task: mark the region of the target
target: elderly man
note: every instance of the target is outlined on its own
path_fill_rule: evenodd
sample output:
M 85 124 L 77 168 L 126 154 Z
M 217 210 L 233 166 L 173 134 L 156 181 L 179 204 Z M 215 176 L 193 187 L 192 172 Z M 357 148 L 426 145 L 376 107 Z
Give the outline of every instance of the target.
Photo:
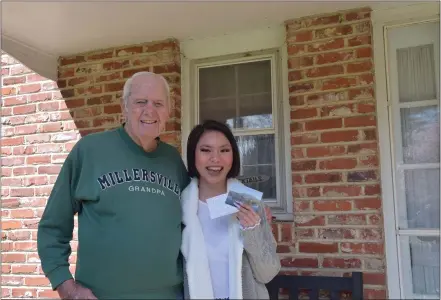
M 54 186 L 38 228 L 38 250 L 43 270 L 53 287 L 63 299 L 176 299 L 182 285 L 182 269 L 179 257 L 181 238 L 181 218 L 180 195 L 189 180 L 185 166 L 177 150 L 158 138 L 169 117 L 170 107 L 168 84 L 162 76 L 146 72 L 142 72 L 135 75 L 125 83 L 121 106 L 126 122 L 117 129 L 86 136 L 79 140 L 66 159 Z M 79 245 L 75 281 L 69 270 L 68 258 L 71 252 L 70 242 L 73 236 L 74 214 L 78 214 L 78 235 Z

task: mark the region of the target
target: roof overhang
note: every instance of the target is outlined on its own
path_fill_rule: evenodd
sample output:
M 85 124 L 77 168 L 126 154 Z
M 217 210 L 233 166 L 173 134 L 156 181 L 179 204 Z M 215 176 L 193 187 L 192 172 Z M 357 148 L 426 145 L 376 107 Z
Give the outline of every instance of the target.
M 54 80 L 57 78 L 57 63 L 58 57 L 106 48 L 174 38 L 182 41 L 196 39 L 273 26 L 279 26 L 286 20 L 366 6 L 376 9 L 385 9 L 399 5 L 410 5 L 410 2 L 359 2 L 355 1 L 329 2 L 262 1 L 246 2 L 229 1 L 217 2 L 212 1 L 198 2 L 187 1 L 136 2 L 126 0 L 99 2 L 90 1 L 84 2 L 59 1 L 55 2 L 26 1 L 28 2 L 2 2 L 2 49 L 41 75 Z

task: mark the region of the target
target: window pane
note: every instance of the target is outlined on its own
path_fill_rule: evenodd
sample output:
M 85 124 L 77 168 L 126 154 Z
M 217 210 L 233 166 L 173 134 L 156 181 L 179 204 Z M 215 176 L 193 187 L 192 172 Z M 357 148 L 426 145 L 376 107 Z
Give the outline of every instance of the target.
M 440 141 L 439 106 L 426 106 L 428 107 L 405 108 L 401 108 L 401 123 L 403 147 L 403 159 L 405 163 L 415 164 L 416 163 L 435 163 L 440 161 Z
M 436 80 L 434 52 L 433 44 L 419 46 L 406 48 L 397 50 L 397 59 L 399 94 L 399 102 L 407 102 L 425 100 L 432 100 L 437 99 L 436 92 Z
M 439 186 L 440 180 L 440 173 L 439 169 L 417 169 L 415 170 L 405 170 L 404 176 L 405 186 L 407 216 L 400 215 L 400 228 L 440 228 L 440 190 Z M 407 227 L 405 226 L 407 222 Z
M 242 172 L 240 179 L 242 179 L 246 185 L 252 188 L 263 192 L 263 198 L 268 199 L 268 198 L 275 199 L 277 196 L 276 174 L 275 159 L 275 143 L 274 134 L 264 135 L 243 136 L 237 137 L 238 144 L 241 156 Z
M 409 247 L 411 264 L 411 269 L 413 288 L 413 293 L 419 295 L 440 296 L 440 239 L 437 237 L 409 237 L 409 245 L 402 245 L 405 247 Z M 408 260 L 409 258 L 403 256 L 402 260 Z M 406 295 L 411 297 L 414 295 Z M 407 251 L 403 251 L 405 254 Z
M 236 64 L 227 66 L 203 68 L 199 70 L 199 96 L 200 104 L 199 108 L 201 121 L 208 119 L 214 119 L 228 124 L 234 129 L 248 129 L 271 128 L 273 127 L 272 109 L 271 60 Z

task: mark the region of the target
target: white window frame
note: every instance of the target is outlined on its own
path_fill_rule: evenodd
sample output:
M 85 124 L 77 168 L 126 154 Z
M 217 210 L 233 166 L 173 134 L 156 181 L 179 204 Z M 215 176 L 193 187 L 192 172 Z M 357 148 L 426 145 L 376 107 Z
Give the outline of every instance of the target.
M 390 134 L 393 126 L 389 108 L 391 104 L 390 91 L 388 85 L 389 79 L 387 67 L 387 28 L 397 26 L 401 26 L 437 20 L 440 21 L 439 12 L 439 3 L 429 3 L 415 4 L 402 7 L 376 11 L 372 12 L 374 54 L 377 115 L 379 131 L 379 138 L 381 181 L 383 208 L 384 223 L 388 297 L 390 299 L 404 299 L 405 295 L 405 283 L 402 276 L 403 272 L 400 272 L 399 253 L 398 229 L 397 225 L 398 216 L 395 198 L 394 182 L 393 147 L 394 141 Z M 408 273 L 410 269 L 403 271 Z
M 198 102 L 198 80 L 197 71 L 199 67 L 225 65 L 267 59 L 271 60 L 272 75 L 273 123 L 275 133 L 276 167 L 280 170 L 277 174 L 277 191 L 278 199 L 266 203 L 271 207 L 273 215 L 279 221 L 293 221 L 293 210 L 291 156 L 290 112 L 288 82 L 287 51 L 285 43 L 285 26 L 279 26 L 231 34 L 222 36 L 196 40 L 188 40 L 181 42 L 181 53 L 182 117 L 182 150 L 185 161 L 186 155 L 186 141 L 191 130 L 199 121 Z M 233 132 L 237 135 L 241 135 L 241 130 Z

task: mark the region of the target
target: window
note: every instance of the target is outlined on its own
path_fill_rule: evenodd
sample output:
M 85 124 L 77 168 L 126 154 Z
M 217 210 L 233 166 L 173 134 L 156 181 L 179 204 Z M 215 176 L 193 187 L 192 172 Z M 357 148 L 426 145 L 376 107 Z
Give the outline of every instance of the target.
M 439 21 L 422 23 L 390 28 L 386 31 L 389 84 L 390 93 L 389 97 L 390 135 L 394 188 L 394 196 L 396 215 L 396 229 L 402 297 L 408 299 L 439 299 L 440 295 L 440 126 L 440 119 L 439 35 Z
M 194 61 L 193 70 L 195 84 L 193 93 L 195 101 L 194 114 L 194 120 L 195 124 L 208 119 L 213 119 L 226 123 L 232 130 L 237 140 L 241 156 L 241 171 L 239 179 L 246 185 L 263 192 L 263 199 L 272 209 L 274 216 L 280 219 L 287 219 L 292 218 L 291 196 L 287 189 L 288 183 L 286 173 L 291 171 L 290 166 L 286 167 L 285 134 L 289 135 L 289 131 L 284 131 L 283 112 L 283 102 L 280 81 L 280 72 L 278 51 L 271 51 L 232 57 Z

